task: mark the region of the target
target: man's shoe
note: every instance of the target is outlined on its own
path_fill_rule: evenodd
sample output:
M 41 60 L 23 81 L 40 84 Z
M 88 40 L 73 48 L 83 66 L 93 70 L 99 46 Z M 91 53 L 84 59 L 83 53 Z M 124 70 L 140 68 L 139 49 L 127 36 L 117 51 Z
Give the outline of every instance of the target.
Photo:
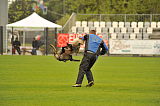
M 88 83 L 89 84 L 85 86 L 87 87 L 90 87 L 94 85 L 94 82 L 92 81 Z
M 72 85 L 72 87 L 81 87 L 81 84 L 74 84 L 76 85 Z

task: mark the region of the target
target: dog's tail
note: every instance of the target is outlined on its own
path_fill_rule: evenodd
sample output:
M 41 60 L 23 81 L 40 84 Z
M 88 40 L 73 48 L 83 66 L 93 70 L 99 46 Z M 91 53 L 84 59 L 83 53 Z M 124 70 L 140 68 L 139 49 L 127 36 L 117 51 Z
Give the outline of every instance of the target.
M 53 50 L 54 57 L 58 60 L 59 60 L 60 56 L 61 55 L 59 55 L 57 50 L 53 44 L 50 44 L 50 46 Z

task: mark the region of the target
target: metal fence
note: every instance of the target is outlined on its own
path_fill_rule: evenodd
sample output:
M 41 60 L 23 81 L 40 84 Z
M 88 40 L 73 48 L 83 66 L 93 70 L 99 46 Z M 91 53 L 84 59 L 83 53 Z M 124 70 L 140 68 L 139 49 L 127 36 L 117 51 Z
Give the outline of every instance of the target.
M 144 22 L 154 22 L 152 21 L 156 22 L 160 21 L 160 14 L 77 14 L 76 19 L 78 21 L 100 21 L 111 22 L 115 21 L 120 22 L 120 21 L 125 22 L 141 22 L 139 21 Z
M 75 26 L 75 22 L 78 21 L 98 21 L 113 22 L 113 21 L 120 22 L 159 22 L 160 20 L 160 14 L 77 14 L 73 13 L 64 26 L 62 32 L 64 33 L 68 33 L 72 27 L 73 26 Z
M 71 27 L 75 25 L 76 19 L 76 15 L 77 14 L 73 13 L 72 14 L 66 23 L 63 27 L 62 32 L 64 33 L 68 33 L 68 32 L 71 28 Z
M 11 30 L 8 30 L 7 37 L 7 54 L 12 54 L 12 43 L 11 45 L 12 41 L 11 43 L 12 38 L 14 35 L 14 39 L 13 39 L 14 41 L 16 37 L 17 37 L 21 44 L 20 48 L 21 47 L 22 56 L 23 55 L 31 55 L 32 48 L 32 44 L 33 38 L 35 38 L 37 36 L 41 36 L 40 39 L 41 45 L 39 49 L 39 50 L 43 56 L 44 55 L 51 54 L 53 52 L 49 45 L 50 44 L 52 44 L 56 46 L 57 42 L 56 40 L 57 38 L 56 39 L 57 35 L 57 29 L 48 29 L 47 34 L 48 35 L 46 38 L 46 30 L 42 29 L 44 30 L 30 31 L 25 31 L 16 29 L 16 30 L 13 31 L 13 35 L 12 37 L 12 33 Z

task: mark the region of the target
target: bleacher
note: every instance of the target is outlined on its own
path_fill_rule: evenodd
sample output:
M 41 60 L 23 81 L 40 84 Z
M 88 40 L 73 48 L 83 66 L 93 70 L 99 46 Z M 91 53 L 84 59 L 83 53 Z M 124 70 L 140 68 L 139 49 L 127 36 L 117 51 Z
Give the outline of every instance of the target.
M 97 34 L 106 35 L 110 35 L 110 39 L 128 40 L 130 39 L 131 40 L 137 39 L 140 40 L 146 40 L 150 39 L 150 36 L 152 36 L 154 28 L 155 29 L 160 28 L 160 22 L 108 22 L 100 21 L 102 22 L 96 21 L 76 21 L 75 25 L 71 27 L 70 33 L 75 33 L 80 34 L 89 33 L 89 30 L 96 30 L 97 32 Z

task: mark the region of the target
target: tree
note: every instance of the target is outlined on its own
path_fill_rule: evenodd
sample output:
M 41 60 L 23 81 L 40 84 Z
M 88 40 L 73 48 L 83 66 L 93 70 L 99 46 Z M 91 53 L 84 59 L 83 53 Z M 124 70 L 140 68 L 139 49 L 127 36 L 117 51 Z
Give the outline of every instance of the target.
M 10 4 L 9 9 L 8 15 L 9 19 L 9 23 L 12 23 L 20 20 L 30 15 L 31 13 L 32 15 L 33 10 L 32 9 L 32 5 L 33 1 L 23 0 L 20 1 L 18 0 L 15 1 L 11 3 L 13 4 Z
M 53 22 L 60 22 L 59 20 L 66 20 L 65 18 L 72 14 L 73 12 L 79 14 L 159 14 L 160 12 L 160 1 L 158 0 L 44 0 L 45 4 L 48 8 L 47 14 L 45 15 L 42 14 L 44 13 L 40 10 L 42 9 L 37 10 L 36 12 L 43 17 Z M 33 12 L 32 7 L 33 0 L 17 0 L 11 4 L 9 8 L 9 23 L 17 21 L 24 18 L 29 15 Z M 96 20 L 96 17 L 93 18 L 91 15 L 89 16 L 90 15 L 83 17 L 77 17 L 81 20 Z M 117 18 L 118 17 L 113 17 L 113 19 Z M 64 22 L 61 22 L 62 23 L 64 24 Z
M 44 15 L 45 18 L 53 22 L 55 22 L 64 16 L 63 14 L 64 12 L 63 8 L 64 6 L 63 0 L 51 0 L 47 2 L 46 5 L 48 8 L 47 15 Z

